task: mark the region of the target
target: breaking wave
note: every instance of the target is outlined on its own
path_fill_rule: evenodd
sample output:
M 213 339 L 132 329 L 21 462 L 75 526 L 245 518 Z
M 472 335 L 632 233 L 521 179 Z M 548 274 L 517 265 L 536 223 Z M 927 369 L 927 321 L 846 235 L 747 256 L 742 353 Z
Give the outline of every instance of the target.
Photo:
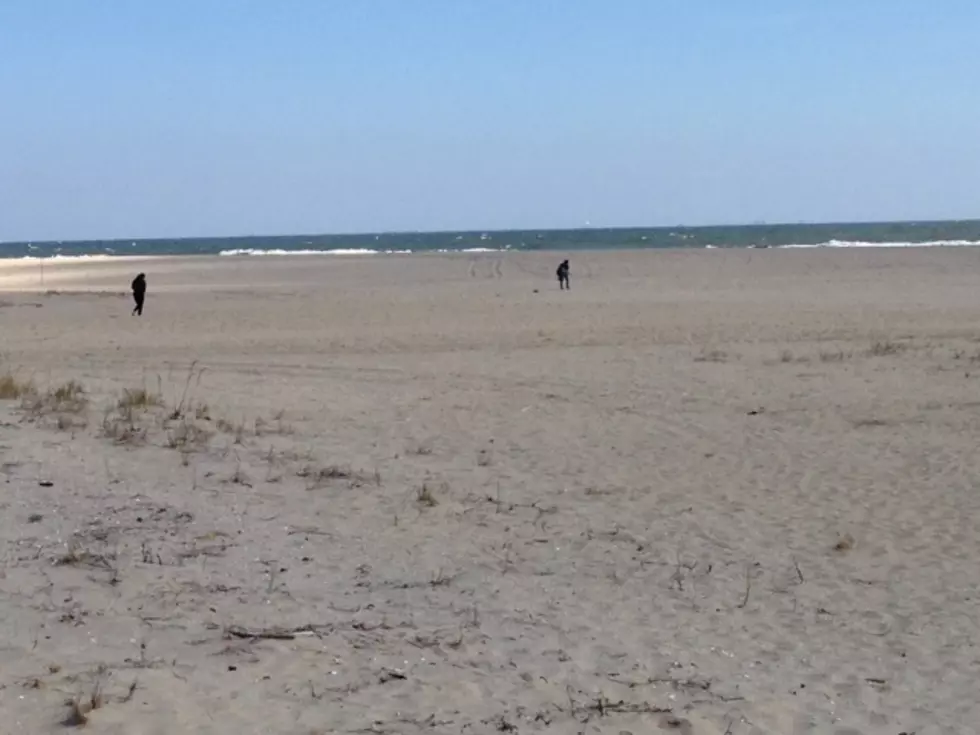
M 219 256 L 277 256 L 344 255 L 369 255 L 384 254 L 407 253 L 412 251 L 383 251 L 359 248 L 322 250 L 314 249 L 300 249 L 296 250 L 276 249 L 239 248 L 219 251 Z
M 118 257 L 109 253 L 103 254 L 84 254 L 72 255 L 56 254 L 41 256 L 28 255 L 13 259 L 15 260 L 26 261 L 80 261 L 103 260 L 110 260 Z
M 940 240 L 916 242 L 880 242 L 858 241 L 831 240 L 826 242 L 813 244 L 789 244 L 776 246 L 782 248 L 903 248 L 938 247 L 957 247 L 980 246 L 980 241 L 972 240 Z
M 239 248 L 219 251 L 219 256 L 302 256 L 325 255 L 380 255 L 411 254 L 415 251 L 406 249 L 402 250 L 380 250 L 359 248 L 343 249 L 273 249 Z M 463 253 L 478 253 L 503 252 L 507 249 L 499 249 L 475 247 L 477 248 L 453 249 L 441 249 L 427 252 L 448 253 L 458 252 Z

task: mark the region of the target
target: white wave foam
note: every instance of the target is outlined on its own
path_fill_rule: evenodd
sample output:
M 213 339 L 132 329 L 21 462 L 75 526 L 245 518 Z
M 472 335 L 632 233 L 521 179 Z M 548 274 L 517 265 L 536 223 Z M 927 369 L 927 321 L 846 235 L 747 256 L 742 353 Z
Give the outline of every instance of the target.
M 411 253 L 411 250 L 394 251 L 390 250 L 382 251 L 371 249 L 336 249 L 326 250 L 306 249 L 300 250 L 266 249 L 245 248 L 219 251 L 219 256 L 283 256 L 338 255 L 365 255 L 388 254 L 404 254 Z
M 783 248 L 867 248 L 871 247 L 884 248 L 911 248 L 934 247 L 959 247 L 980 246 L 980 241 L 962 240 L 942 240 L 918 242 L 876 242 L 831 240 L 823 243 L 813 244 L 790 244 L 777 246 Z
M 510 247 L 500 248 L 488 248 L 477 247 L 464 249 L 454 248 L 446 248 L 438 249 L 434 251 L 429 251 L 441 254 L 458 253 L 480 253 L 503 252 L 510 250 Z
M 104 260 L 116 258 L 113 254 L 83 254 L 75 255 L 54 254 L 46 256 L 33 256 L 29 255 L 18 258 L 16 260 L 29 261 L 46 261 L 50 260 L 65 261 L 73 261 Z

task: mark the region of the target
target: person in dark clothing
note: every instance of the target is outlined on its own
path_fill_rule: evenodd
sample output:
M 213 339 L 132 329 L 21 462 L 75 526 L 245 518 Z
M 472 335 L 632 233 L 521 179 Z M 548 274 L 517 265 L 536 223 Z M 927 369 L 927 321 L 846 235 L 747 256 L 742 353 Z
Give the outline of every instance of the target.
M 146 289 L 146 283 L 145 274 L 140 273 L 133 281 L 131 285 L 135 302 L 135 306 L 132 313 L 134 315 L 142 315 Z
M 557 270 L 557 275 L 561 290 L 570 289 L 569 276 L 569 262 L 566 258 L 559 266 Z

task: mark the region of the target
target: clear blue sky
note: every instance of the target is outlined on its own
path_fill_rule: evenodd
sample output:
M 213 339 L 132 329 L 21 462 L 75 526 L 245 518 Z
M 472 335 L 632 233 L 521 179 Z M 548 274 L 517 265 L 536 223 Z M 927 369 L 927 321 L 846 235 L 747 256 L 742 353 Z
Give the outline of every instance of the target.
M 980 217 L 980 3 L 975 0 L 196 0 L 0 0 L 0 240 L 530 227 L 555 227 L 797 221 Z

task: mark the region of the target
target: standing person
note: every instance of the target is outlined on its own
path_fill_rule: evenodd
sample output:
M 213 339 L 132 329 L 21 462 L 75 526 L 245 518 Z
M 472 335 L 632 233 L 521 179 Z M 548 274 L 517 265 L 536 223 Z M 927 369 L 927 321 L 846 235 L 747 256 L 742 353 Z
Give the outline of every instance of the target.
M 557 275 L 561 290 L 570 290 L 569 275 L 569 262 L 566 258 L 559 266 L 557 270 Z
M 142 315 L 146 289 L 146 281 L 144 273 L 140 273 L 132 282 L 131 286 L 135 303 L 132 315 Z

